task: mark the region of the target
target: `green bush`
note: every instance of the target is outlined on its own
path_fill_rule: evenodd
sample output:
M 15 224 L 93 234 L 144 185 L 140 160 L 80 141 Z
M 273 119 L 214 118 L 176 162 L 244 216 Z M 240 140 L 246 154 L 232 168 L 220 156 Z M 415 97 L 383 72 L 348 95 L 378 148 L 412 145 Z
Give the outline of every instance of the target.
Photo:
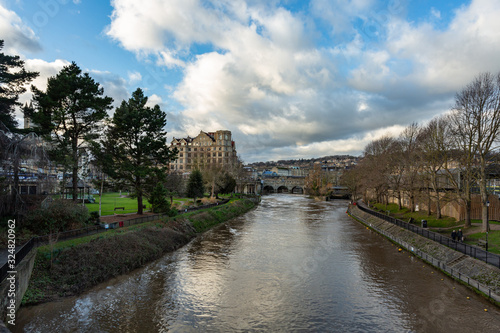
M 49 206 L 45 208 L 42 207 L 32 211 L 28 215 L 26 219 L 26 228 L 35 233 L 40 235 L 44 234 L 55 233 L 66 230 L 83 227 L 89 219 L 88 209 L 84 206 L 78 205 L 70 201 L 62 199 L 55 199 Z
M 89 214 L 90 216 L 88 222 L 90 224 L 98 224 L 100 221 L 99 212 L 97 211 L 93 211 Z

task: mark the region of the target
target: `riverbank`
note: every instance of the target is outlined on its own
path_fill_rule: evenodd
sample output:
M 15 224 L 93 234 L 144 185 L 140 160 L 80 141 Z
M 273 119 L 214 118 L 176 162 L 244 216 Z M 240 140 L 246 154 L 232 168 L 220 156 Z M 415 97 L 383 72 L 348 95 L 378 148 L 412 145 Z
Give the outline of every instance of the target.
M 189 213 L 178 216 L 121 229 L 114 233 L 95 235 L 78 244 L 71 244 L 64 247 L 58 247 L 53 253 L 53 258 L 51 263 L 51 250 L 49 246 L 40 247 L 37 251 L 34 268 L 28 289 L 23 299 L 23 305 L 32 305 L 44 302 L 53 301 L 59 298 L 77 295 L 100 283 L 120 275 L 125 274 L 185 245 L 198 234 L 226 221 L 243 214 L 255 207 L 256 202 L 248 199 L 241 199 L 229 203 L 225 205 Z
M 374 230 L 382 234 L 411 253 L 418 256 L 444 273 L 469 286 L 479 293 L 484 295 L 496 305 L 500 305 L 500 269 L 486 263 L 463 254 L 431 240 L 378 218 L 361 210 L 355 205 L 350 205 L 348 212 L 350 216 Z

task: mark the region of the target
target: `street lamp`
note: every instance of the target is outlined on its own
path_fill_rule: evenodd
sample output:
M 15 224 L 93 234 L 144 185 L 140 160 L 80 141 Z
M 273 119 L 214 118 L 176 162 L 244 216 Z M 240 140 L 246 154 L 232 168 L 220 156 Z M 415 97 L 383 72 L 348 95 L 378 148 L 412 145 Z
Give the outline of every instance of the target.
M 487 227 L 486 234 L 486 241 L 485 250 L 488 251 L 488 239 L 489 223 L 489 206 L 490 204 L 489 199 L 486 203 L 487 209 L 486 215 L 487 219 L 486 223 Z

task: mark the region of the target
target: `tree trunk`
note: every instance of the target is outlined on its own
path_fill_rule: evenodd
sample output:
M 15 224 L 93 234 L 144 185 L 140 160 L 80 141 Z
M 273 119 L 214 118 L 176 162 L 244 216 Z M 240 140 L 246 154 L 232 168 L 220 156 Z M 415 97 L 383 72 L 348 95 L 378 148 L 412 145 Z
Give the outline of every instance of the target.
M 138 214 L 141 215 L 143 214 L 143 202 L 142 193 L 138 193 L 137 195 L 138 205 Z
M 73 202 L 77 203 L 75 202 L 77 201 L 78 187 L 78 154 L 77 139 L 73 139 L 72 147 L 73 157 L 72 178 L 73 182 L 72 186 L 72 190 Z
M 442 218 L 441 209 L 439 193 L 437 191 L 436 196 L 436 217 L 437 219 L 441 219 Z
M 78 168 L 74 166 L 72 169 L 72 182 L 73 182 L 72 186 L 72 190 L 73 202 L 75 202 L 77 201 L 78 191 Z
M 137 195 L 138 209 L 138 214 L 141 215 L 143 214 L 143 195 L 141 187 L 141 178 L 137 176 L 135 186 L 135 190 Z
M 432 203 L 430 192 L 428 190 L 427 197 L 428 195 L 427 214 L 428 216 L 432 215 L 431 207 Z
M 482 225 L 481 232 L 486 232 L 490 231 L 489 228 L 489 220 L 488 209 L 489 207 L 484 203 L 483 202 L 482 209 Z
M 465 226 L 463 227 L 467 228 L 471 227 L 471 206 L 472 206 L 470 198 L 465 200 L 464 209 L 465 207 Z

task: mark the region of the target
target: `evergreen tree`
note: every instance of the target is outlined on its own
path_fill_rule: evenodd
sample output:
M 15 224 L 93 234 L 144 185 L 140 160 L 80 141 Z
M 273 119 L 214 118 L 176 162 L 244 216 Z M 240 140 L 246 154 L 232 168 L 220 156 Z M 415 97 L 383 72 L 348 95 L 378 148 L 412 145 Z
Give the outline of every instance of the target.
M 152 211 L 155 213 L 164 213 L 169 211 L 170 209 L 170 204 L 167 198 L 169 194 L 168 190 L 160 183 L 158 183 L 154 188 L 150 196 L 149 201 L 152 206 Z
M 95 145 L 93 150 L 103 168 L 104 172 L 117 181 L 123 182 L 132 187 L 138 203 L 138 214 L 143 214 L 143 197 L 148 184 L 163 181 L 168 170 L 168 163 L 176 156 L 177 150 L 170 150 L 167 146 L 167 132 L 163 130 L 166 125 L 166 115 L 157 104 L 153 108 L 145 106 L 148 99 L 139 87 L 128 101 L 122 101 L 121 105 L 117 108 L 101 145 Z
M 190 175 L 187 186 L 187 192 L 186 194 L 188 198 L 193 198 L 193 201 L 196 202 L 196 198 L 201 198 L 204 194 L 204 189 L 203 178 L 202 173 L 198 170 L 194 170 Z
M 33 122 L 38 125 L 38 129 L 52 145 L 51 155 L 53 159 L 66 166 L 72 170 L 73 200 L 77 201 L 78 187 L 78 172 L 81 161 L 80 157 L 91 141 L 99 137 L 99 133 L 102 129 L 102 122 L 107 115 L 107 110 L 111 109 L 112 98 L 103 95 L 103 88 L 86 73 L 82 73 L 81 69 L 74 63 L 65 67 L 54 77 L 49 78 L 46 92 L 39 91 L 36 87 L 32 87 L 34 95 L 35 107 L 32 117 Z
M 0 53 L 0 121 L 11 131 L 16 131 L 17 123 L 13 115 L 15 107 L 21 105 L 18 101 L 19 96 L 26 91 L 25 84 L 31 81 L 39 75 L 39 73 L 26 71 L 24 65 L 24 61 L 18 56 L 5 55 L 4 53 Z M 0 50 L 2 50 L 4 45 L 4 41 L 0 39 Z

